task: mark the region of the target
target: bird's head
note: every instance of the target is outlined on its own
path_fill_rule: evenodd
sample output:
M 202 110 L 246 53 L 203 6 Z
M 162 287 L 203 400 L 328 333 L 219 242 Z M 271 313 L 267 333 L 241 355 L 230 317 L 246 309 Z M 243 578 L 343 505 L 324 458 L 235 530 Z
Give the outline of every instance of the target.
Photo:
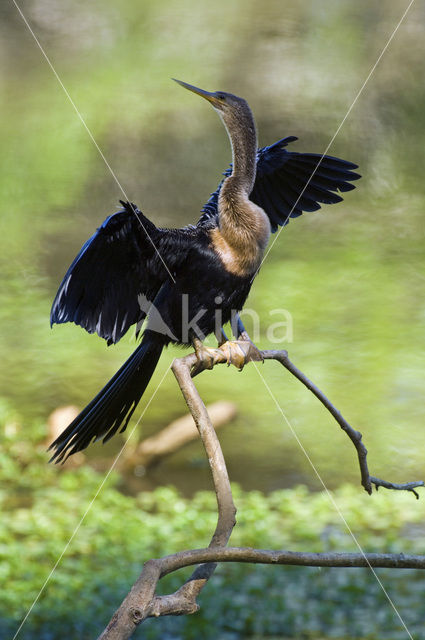
M 221 91 L 209 92 L 174 78 L 172 79 L 182 86 L 207 100 L 217 111 L 227 125 L 228 124 L 235 120 L 243 121 L 248 116 L 251 121 L 252 119 L 252 115 L 248 103 L 243 98 Z

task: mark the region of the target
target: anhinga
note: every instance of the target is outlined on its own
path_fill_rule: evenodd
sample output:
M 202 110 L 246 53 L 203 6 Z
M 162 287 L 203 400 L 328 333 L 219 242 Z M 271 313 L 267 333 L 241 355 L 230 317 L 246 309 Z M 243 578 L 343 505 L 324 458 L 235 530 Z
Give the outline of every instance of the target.
M 221 118 L 231 141 L 233 160 L 218 188 L 210 197 L 197 224 L 179 229 L 159 229 L 132 203 L 122 202 L 123 208 L 107 218 L 83 247 L 67 271 L 52 306 L 51 323 L 75 322 L 91 333 L 95 332 L 109 344 L 118 342 L 133 324 L 139 326 L 148 317 L 141 343 L 109 382 L 51 445 L 54 450 L 53 459 L 59 461 L 84 448 L 93 440 L 102 438 L 104 442 L 126 426 L 149 382 L 164 347 L 171 342 L 194 346 L 201 366 L 211 366 L 214 351 L 203 346 L 201 340 L 214 331 L 217 336 L 216 317 L 219 308 L 221 325 L 227 323 L 234 313 L 242 309 L 262 260 L 270 234 L 304 211 L 316 211 L 322 203 L 336 203 L 343 199 L 335 191 L 345 192 L 355 188 L 350 182 L 361 177 L 352 171 L 358 165 L 330 156 L 289 152 L 285 148 L 295 137 L 287 137 L 268 147 L 258 149 L 254 118 L 246 100 L 221 91 L 211 93 L 177 80 L 184 87 L 209 101 Z M 229 359 L 239 365 L 243 364 L 243 357 L 229 344 Z

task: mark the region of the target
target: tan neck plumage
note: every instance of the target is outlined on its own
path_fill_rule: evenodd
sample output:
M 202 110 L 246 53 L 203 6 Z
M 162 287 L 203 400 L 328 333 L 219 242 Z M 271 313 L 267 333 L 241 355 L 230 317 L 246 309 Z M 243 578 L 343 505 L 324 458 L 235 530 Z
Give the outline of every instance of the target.
M 262 209 L 248 199 L 255 181 L 257 142 L 254 120 L 248 106 L 246 113 L 239 114 L 238 118 L 228 118 L 222 117 L 232 145 L 233 167 L 232 174 L 224 181 L 219 194 L 218 205 L 219 227 L 211 232 L 212 241 L 215 248 L 228 271 L 240 276 L 245 276 L 255 273 L 261 262 L 270 234 L 270 225 L 268 217 Z

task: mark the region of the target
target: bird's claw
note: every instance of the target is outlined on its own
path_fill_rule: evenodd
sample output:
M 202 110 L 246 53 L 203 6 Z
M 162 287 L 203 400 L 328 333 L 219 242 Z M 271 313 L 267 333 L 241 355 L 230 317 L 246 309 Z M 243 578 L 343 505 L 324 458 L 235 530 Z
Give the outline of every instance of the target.
M 251 361 L 262 361 L 263 359 L 261 353 L 251 341 L 239 340 L 235 341 L 228 341 L 221 346 L 220 349 L 223 353 L 229 367 L 231 363 L 241 371 L 246 364 Z
M 213 369 L 214 365 L 221 361 L 219 357 L 221 355 L 219 349 L 215 349 L 207 347 L 203 345 L 201 347 L 196 349 L 197 362 L 193 366 L 191 370 L 191 376 L 193 377 L 198 374 L 207 369 Z
M 241 372 L 245 364 L 251 361 L 262 361 L 264 360 L 260 351 L 251 341 L 243 340 L 238 340 L 234 341 L 227 341 L 217 348 L 210 348 L 203 346 L 196 349 L 197 361 L 192 368 L 191 372 L 192 378 L 206 369 L 212 369 L 217 363 L 225 363 L 229 366 L 233 363 Z

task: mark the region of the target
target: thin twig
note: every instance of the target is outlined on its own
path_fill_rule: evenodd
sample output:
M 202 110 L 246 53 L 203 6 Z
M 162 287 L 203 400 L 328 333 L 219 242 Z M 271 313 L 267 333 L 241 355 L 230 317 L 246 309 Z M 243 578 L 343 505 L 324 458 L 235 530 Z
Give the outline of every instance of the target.
M 425 486 L 423 481 L 416 481 L 404 483 L 394 483 L 370 476 L 370 482 L 374 485 L 376 490 L 378 490 L 380 486 L 392 490 L 396 490 L 407 491 L 411 492 L 415 495 L 416 499 L 419 499 L 419 495 L 415 489 L 421 486 Z
M 362 434 L 353 428 L 319 388 L 292 363 L 286 350 L 267 350 L 262 352 L 264 359 L 272 359 L 279 362 L 293 375 L 300 381 L 315 395 L 331 414 L 353 443 L 357 452 L 361 476 L 361 483 L 367 493 L 372 494 L 372 484 L 377 489 L 381 487 L 393 490 L 400 490 L 412 492 L 418 500 L 419 496 L 415 489 L 424 485 L 424 481 L 416 481 L 399 484 L 393 483 L 370 475 L 367 463 L 367 450 L 362 441 Z

